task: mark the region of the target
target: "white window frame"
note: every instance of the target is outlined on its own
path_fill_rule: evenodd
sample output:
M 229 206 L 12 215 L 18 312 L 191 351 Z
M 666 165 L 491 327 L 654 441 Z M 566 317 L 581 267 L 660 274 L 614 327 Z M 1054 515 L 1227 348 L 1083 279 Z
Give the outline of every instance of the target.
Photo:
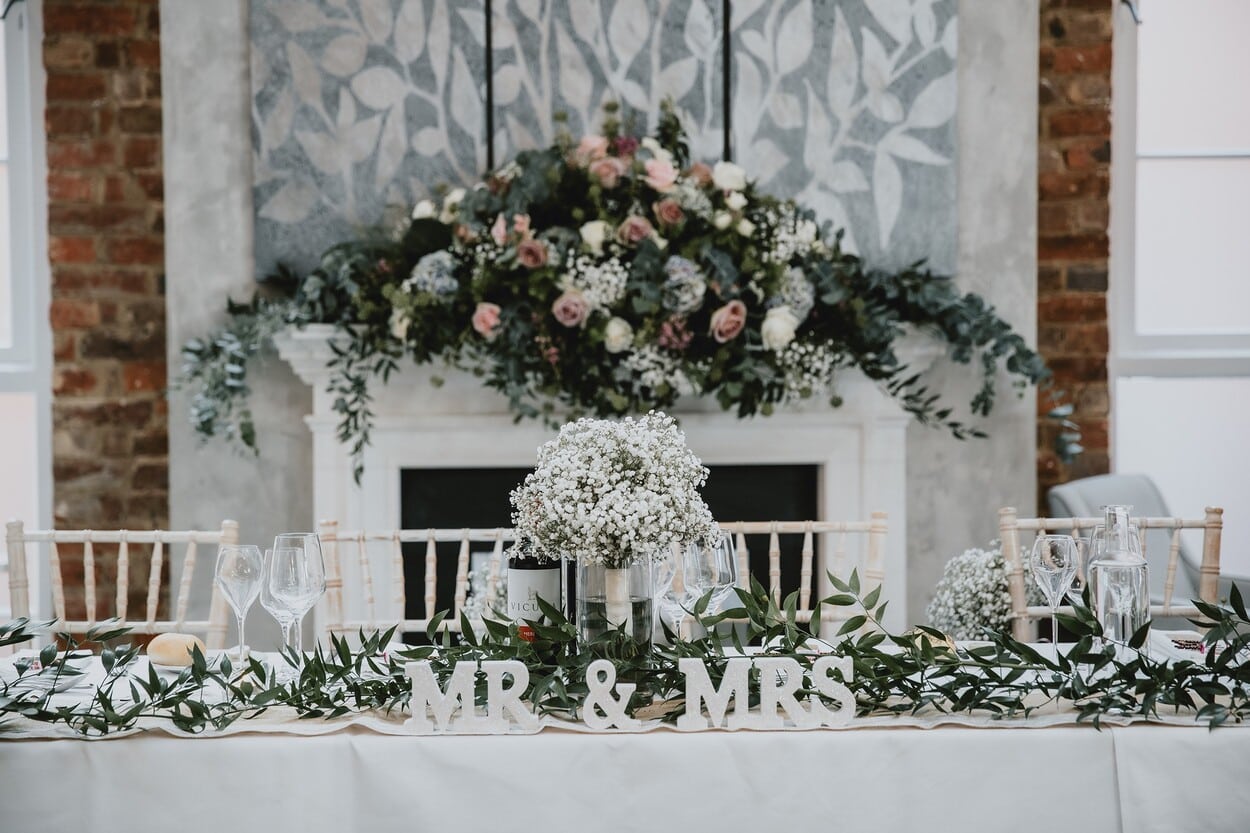
M 0 348 L 0 393 L 31 393 L 35 399 L 37 434 L 37 518 L 22 518 L 29 526 L 52 527 L 51 396 L 52 338 L 48 314 L 50 299 L 50 264 L 48 256 L 46 136 L 44 130 L 46 76 L 42 60 L 43 27 L 42 0 L 0 0 L 0 9 L 8 8 L 4 26 L 8 124 L 11 240 L 10 251 L 0 254 L 12 258 L 12 347 Z M 46 618 L 50 607 L 40 589 L 48 587 L 47 564 L 41 564 L 29 575 L 32 619 Z M 0 523 L 9 520 L 0 506 Z
M 1138 155 L 1137 144 L 1137 24 L 1128 2 L 1117 2 L 1114 7 L 1112 86 L 1113 96 L 1110 207 L 1109 299 L 1111 350 L 1107 365 L 1111 379 L 1128 376 L 1183 377 L 1250 376 L 1250 333 L 1143 334 L 1136 330 L 1135 260 L 1136 242 L 1136 170 L 1138 158 L 1181 158 L 1250 157 L 1250 148 L 1207 153 L 1160 150 Z M 1151 25 L 1148 0 L 1141 4 L 1143 25 Z

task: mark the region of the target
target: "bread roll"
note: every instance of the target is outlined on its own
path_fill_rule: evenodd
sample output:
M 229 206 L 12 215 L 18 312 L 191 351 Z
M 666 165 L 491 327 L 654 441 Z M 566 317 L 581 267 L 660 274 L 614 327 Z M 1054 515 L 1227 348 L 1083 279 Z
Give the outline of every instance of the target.
M 150 662 L 159 665 L 182 667 L 193 665 L 192 650 L 196 645 L 203 654 L 207 654 L 205 645 L 198 637 L 189 634 L 171 633 L 157 635 L 149 644 L 147 650 Z

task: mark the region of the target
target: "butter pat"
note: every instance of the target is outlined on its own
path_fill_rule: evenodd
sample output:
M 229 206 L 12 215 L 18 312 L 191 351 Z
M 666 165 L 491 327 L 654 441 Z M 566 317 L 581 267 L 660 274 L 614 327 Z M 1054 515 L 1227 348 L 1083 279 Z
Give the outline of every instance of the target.
M 192 651 L 194 647 L 198 647 L 202 654 L 207 654 L 205 645 L 198 637 L 189 634 L 173 633 L 167 633 L 156 636 L 149 644 L 147 650 L 150 662 L 158 665 L 184 667 L 192 665 Z

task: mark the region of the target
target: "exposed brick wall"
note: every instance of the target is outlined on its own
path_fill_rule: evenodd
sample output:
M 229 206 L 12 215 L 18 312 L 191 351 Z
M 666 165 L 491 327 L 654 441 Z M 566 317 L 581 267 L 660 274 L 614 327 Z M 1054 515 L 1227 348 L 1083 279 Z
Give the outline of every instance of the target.
M 47 78 L 48 229 L 52 279 L 50 318 L 54 339 L 53 392 L 53 463 L 55 523 L 61 528 L 150 528 L 168 526 L 167 433 L 165 338 L 161 82 L 158 3 L 153 0 L 119 0 L 105 4 L 44 0 L 44 56 Z M 111 600 L 115 583 L 115 553 L 97 549 L 100 595 Z M 81 585 L 81 560 L 65 558 L 67 583 Z M 140 599 L 146 584 L 132 576 L 131 588 Z M 67 594 L 67 602 L 82 611 L 81 594 Z M 137 577 L 147 574 L 145 565 L 136 564 Z M 101 603 L 101 615 L 112 607 Z
M 1057 428 L 1051 421 L 1040 419 L 1037 462 L 1039 502 L 1044 505 L 1046 490 L 1054 484 L 1109 471 L 1108 425 L 1110 406 L 1107 371 L 1108 199 L 1110 178 L 1112 17 L 1114 0 L 1042 0 L 1040 20 L 1038 267 L 1038 336 L 1040 349 L 1054 373 L 1056 386 L 1076 408 L 1074 418 L 1081 428 L 1085 451 L 1072 465 L 1064 465 L 1052 451 Z M 1039 416 L 1055 404 L 1045 395 L 1039 396 Z

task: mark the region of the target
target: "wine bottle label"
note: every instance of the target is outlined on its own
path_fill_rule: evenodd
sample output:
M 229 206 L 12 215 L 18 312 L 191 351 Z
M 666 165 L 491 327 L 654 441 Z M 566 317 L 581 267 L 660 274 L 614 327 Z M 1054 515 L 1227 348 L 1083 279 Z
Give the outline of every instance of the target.
M 510 619 L 538 621 L 542 620 L 542 612 L 536 598 L 539 598 L 558 609 L 560 605 L 561 571 L 557 564 L 549 568 L 535 569 L 512 569 L 508 570 L 507 595 L 507 612 Z

